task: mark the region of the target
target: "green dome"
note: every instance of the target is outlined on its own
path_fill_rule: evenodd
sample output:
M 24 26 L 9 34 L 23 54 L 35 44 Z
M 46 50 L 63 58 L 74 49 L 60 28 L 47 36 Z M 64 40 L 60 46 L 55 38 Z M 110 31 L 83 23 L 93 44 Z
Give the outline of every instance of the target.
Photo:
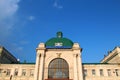
M 72 48 L 73 44 L 73 43 L 70 39 L 64 38 L 63 39 L 63 35 L 62 32 L 57 32 L 57 37 L 56 38 L 52 38 L 48 40 L 45 44 L 46 48 Z

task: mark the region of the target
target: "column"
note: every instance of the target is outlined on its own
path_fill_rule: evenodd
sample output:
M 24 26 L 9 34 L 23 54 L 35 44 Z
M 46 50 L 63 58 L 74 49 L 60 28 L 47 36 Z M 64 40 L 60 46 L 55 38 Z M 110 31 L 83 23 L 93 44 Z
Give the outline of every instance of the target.
M 78 75 L 79 79 L 77 80 L 83 80 L 83 76 L 82 65 L 81 56 L 82 55 L 78 54 L 77 58 L 78 62 L 77 60 L 78 64 Z
M 44 54 L 43 53 L 41 54 L 40 65 L 39 76 L 39 80 L 42 80 L 43 78 L 43 70 L 44 58 Z
M 77 70 L 76 57 L 78 55 L 75 54 L 73 55 L 74 59 L 74 80 L 78 80 Z
M 39 66 L 40 54 L 41 53 L 37 53 L 36 62 L 35 69 L 34 80 L 38 80 L 38 76 Z

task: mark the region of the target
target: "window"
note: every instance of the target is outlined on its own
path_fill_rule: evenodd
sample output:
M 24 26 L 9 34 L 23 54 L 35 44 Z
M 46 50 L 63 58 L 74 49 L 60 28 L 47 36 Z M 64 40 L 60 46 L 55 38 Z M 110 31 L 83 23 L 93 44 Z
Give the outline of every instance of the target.
M 15 69 L 14 76 L 17 76 L 18 74 L 18 69 Z
M 68 64 L 64 59 L 60 58 L 55 58 L 57 59 L 53 59 L 50 63 L 48 69 L 48 78 L 55 79 L 62 79 L 69 78 L 69 68 Z
M 111 70 L 109 69 L 107 69 L 108 76 L 111 76 Z
M 9 69 L 7 69 L 6 72 L 6 76 L 10 76 L 10 74 L 11 70 Z
M 26 74 L 26 69 L 22 69 L 22 76 L 25 76 Z
M 30 71 L 30 76 L 34 76 L 34 70 L 32 68 Z
M 87 76 L 87 69 L 84 69 L 84 77 Z
M 115 69 L 115 72 L 116 76 L 119 76 L 119 70 L 117 69 Z
M 92 69 L 92 75 L 95 76 L 96 74 L 95 69 Z
M 100 76 L 104 76 L 103 71 L 103 69 L 100 69 Z
M 0 76 L 2 76 L 2 69 L 0 69 Z

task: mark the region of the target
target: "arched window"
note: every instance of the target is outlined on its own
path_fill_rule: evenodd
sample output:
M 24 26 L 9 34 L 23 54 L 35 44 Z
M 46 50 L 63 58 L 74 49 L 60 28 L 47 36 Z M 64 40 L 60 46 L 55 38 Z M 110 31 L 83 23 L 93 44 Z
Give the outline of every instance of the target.
M 69 69 L 68 64 L 64 59 L 60 58 L 55 58 L 57 59 L 53 59 L 50 63 L 48 69 L 48 78 L 51 79 L 49 78 L 54 79 L 60 79 L 67 78 L 68 80 L 69 76 Z

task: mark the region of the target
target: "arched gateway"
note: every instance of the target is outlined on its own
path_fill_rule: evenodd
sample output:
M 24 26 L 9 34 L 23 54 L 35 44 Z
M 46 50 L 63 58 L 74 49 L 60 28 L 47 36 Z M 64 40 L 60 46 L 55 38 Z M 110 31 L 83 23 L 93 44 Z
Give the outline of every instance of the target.
M 48 79 L 69 79 L 69 68 L 68 64 L 64 59 L 60 58 L 56 58 L 52 60 L 49 65 L 48 70 Z
M 35 73 L 34 80 L 83 80 L 82 70 L 81 57 L 81 48 L 80 48 L 78 43 L 73 43 L 70 39 L 66 38 L 64 38 L 62 32 L 57 32 L 57 37 L 54 37 L 50 39 L 44 43 L 40 43 L 37 49 L 36 48 L 37 53 L 36 58 Z

